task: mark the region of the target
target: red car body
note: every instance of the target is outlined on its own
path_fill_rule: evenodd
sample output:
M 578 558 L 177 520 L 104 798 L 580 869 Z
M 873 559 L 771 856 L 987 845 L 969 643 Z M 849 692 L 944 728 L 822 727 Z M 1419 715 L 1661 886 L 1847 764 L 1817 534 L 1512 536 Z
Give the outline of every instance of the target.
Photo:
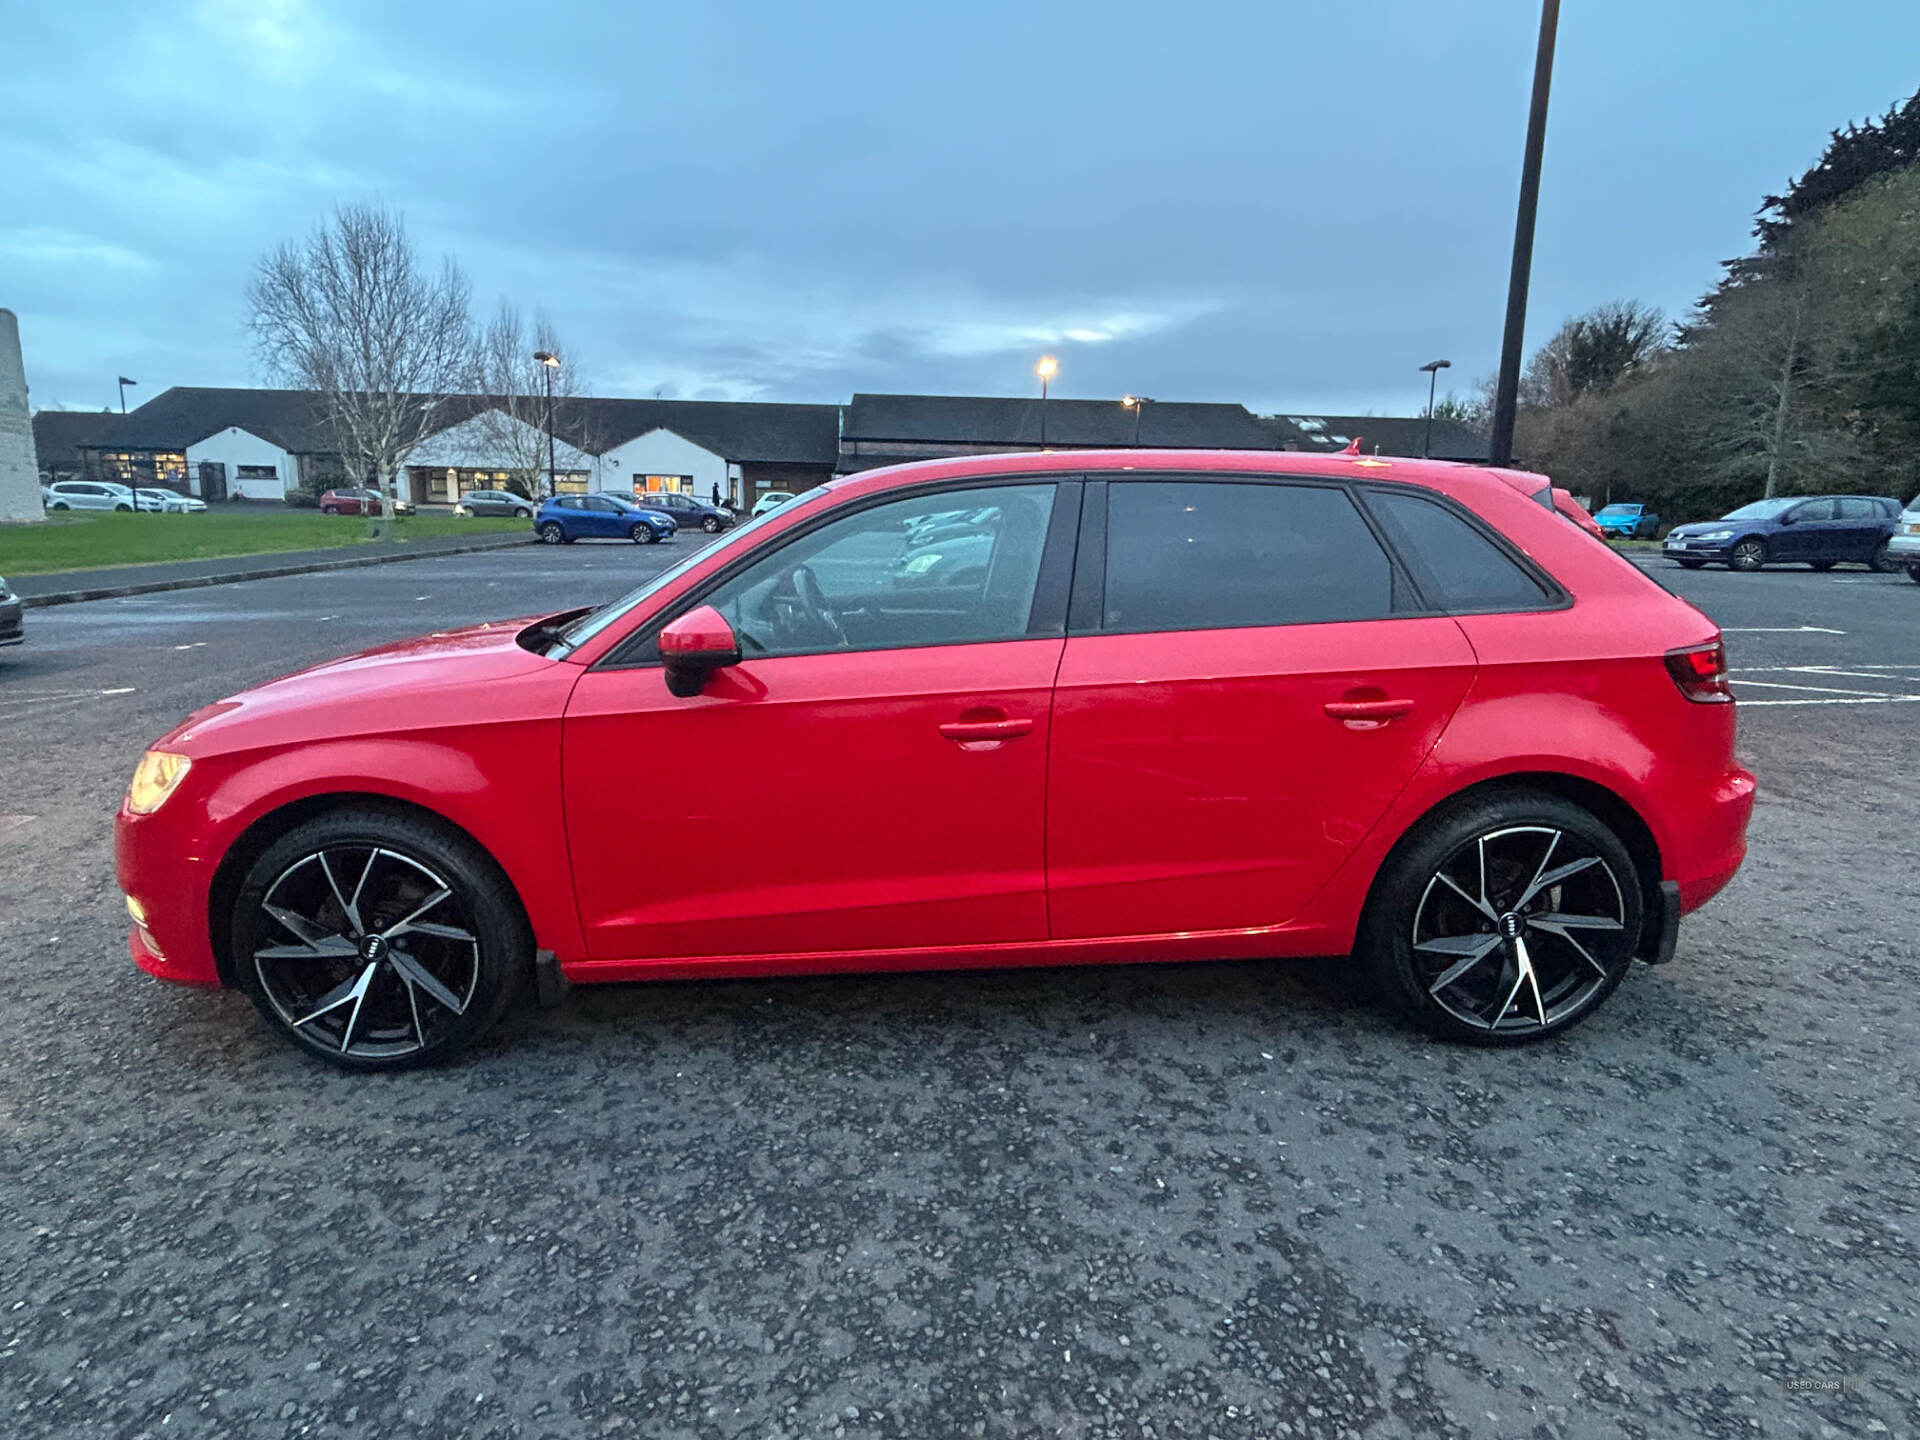
M 200 986 L 235 982 L 224 933 L 239 871 L 270 835 L 339 797 L 381 797 L 440 816 L 479 842 L 509 880 L 540 947 L 572 981 L 1347 953 L 1382 861 L 1426 815 L 1471 788 L 1518 777 L 1591 802 L 1651 845 L 1650 866 L 1688 911 L 1715 895 L 1741 864 L 1754 781 L 1734 760 L 1735 706 L 1690 701 L 1664 657 L 1719 641 L 1715 625 L 1539 502 L 1544 479 L 1438 462 L 1285 453 L 1079 452 L 944 460 L 844 478 L 691 560 L 654 593 L 559 659 L 521 643 L 528 621 L 502 622 L 390 645 L 298 672 L 202 710 L 155 744 L 192 761 L 179 790 L 150 815 L 122 809 L 116 825 L 118 881 L 144 914 L 131 953 L 153 975 Z M 882 490 L 1009 475 L 1059 480 L 1158 473 L 1405 484 L 1449 498 L 1486 521 L 1565 591 L 1557 608 L 1167 633 L 1074 633 L 1000 642 L 744 660 L 717 670 L 698 695 L 672 694 L 663 668 L 600 663 L 743 552 L 758 554 L 791 527 Z M 779 758 L 714 768 L 665 807 L 608 784 L 600 756 L 675 752 L 684 744 L 704 753 Z
M 385 503 L 382 497 L 356 488 L 326 490 L 319 496 L 318 507 L 322 512 L 346 515 L 379 515 L 384 513 Z M 413 507 L 407 501 L 399 501 L 396 508 L 400 515 L 411 513 Z

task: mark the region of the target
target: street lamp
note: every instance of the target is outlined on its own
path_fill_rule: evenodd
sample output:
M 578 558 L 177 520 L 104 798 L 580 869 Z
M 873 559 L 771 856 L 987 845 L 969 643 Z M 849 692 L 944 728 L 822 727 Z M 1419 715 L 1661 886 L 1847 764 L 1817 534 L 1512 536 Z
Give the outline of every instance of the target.
M 1133 447 L 1137 448 L 1140 443 L 1141 424 L 1145 407 L 1154 402 L 1154 398 L 1142 395 L 1127 394 L 1122 399 L 1121 404 L 1124 409 L 1131 409 L 1134 413 Z
M 1423 458 L 1430 456 L 1432 422 L 1433 423 L 1438 370 L 1450 368 L 1450 360 L 1440 359 L 1428 363 L 1418 368 L 1423 372 L 1430 374 L 1430 394 L 1426 417 L 1425 438 L 1423 442 Z
M 1058 367 L 1056 359 L 1050 355 L 1042 355 L 1036 367 L 1036 373 L 1042 382 L 1042 406 L 1040 416 L 1040 443 L 1043 449 L 1046 443 L 1046 405 L 1050 380 L 1057 372 Z
M 533 358 L 541 365 L 545 387 L 545 424 L 549 446 L 549 499 L 557 494 L 557 488 L 553 415 L 552 376 L 561 363 L 557 355 L 543 350 L 534 352 Z

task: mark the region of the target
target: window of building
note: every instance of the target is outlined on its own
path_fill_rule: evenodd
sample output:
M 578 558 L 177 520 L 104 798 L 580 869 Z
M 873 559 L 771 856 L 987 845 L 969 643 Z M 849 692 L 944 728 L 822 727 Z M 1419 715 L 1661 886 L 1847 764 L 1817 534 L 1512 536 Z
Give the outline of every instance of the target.
M 247 465 L 240 465 L 236 467 L 237 478 L 241 481 L 253 480 L 268 481 L 277 479 L 277 468 L 273 466 Z
M 632 478 L 632 489 L 635 494 L 690 493 L 694 486 L 694 477 L 690 475 L 656 474 L 634 474 Z
M 1373 490 L 1367 500 L 1430 601 L 1449 610 L 1486 611 L 1538 608 L 1549 598 L 1539 582 L 1493 542 L 1462 517 L 1439 502 L 1401 491 Z
M 1392 615 L 1397 597 L 1393 566 L 1347 494 L 1340 489 L 1289 484 L 1198 481 L 1130 482 L 1110 483 L 1103 628 L 1127 632 L 1195 630 L 1360 620 Z
M 589 488 L 589 471 L 563 471 L 555 473 L 554 488 L 557 493 L 586 493 Z
M 722 585 L 705 600 L 732 624 L 746 656 L 789 656 L 840 650 L 869 651 L 918 646 L 980 643 L 1026 637 L 1056 490 L 1052 484 L 989 487 L 913 497 L 874 506 L 837 520 L 781 548 Z

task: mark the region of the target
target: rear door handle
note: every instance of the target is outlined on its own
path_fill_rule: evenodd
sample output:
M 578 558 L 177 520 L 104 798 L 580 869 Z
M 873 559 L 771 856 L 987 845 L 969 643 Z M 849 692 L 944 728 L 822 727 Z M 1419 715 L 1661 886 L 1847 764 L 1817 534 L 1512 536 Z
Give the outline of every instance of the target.
M 1031 718 L 1001 718 L 1003 719 L 947 722 L 939 726 L 941 735 L 960 743 L 995 742 L 1018 738 L 1029 733 L 1034 726 Z
M 1329 717 L 1343 721 L 1385 722 L 1404 717 L 1416 708 L 1412 699 L 1389 698 L 1374 700 L 1347 700 L 1326 702 L 1324 710 Z

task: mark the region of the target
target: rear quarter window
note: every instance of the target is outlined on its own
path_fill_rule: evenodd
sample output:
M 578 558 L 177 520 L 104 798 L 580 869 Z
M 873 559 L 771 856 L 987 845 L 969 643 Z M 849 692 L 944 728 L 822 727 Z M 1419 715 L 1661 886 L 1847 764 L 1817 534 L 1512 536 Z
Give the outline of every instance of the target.
M 1534 610 L 1548 606 L 1555 599 L 1533 575 L 1470 522 L 1439 501 L 1403 491 L 1369 490 L 1367 501 L 1429 601 L 1448 611 Z

